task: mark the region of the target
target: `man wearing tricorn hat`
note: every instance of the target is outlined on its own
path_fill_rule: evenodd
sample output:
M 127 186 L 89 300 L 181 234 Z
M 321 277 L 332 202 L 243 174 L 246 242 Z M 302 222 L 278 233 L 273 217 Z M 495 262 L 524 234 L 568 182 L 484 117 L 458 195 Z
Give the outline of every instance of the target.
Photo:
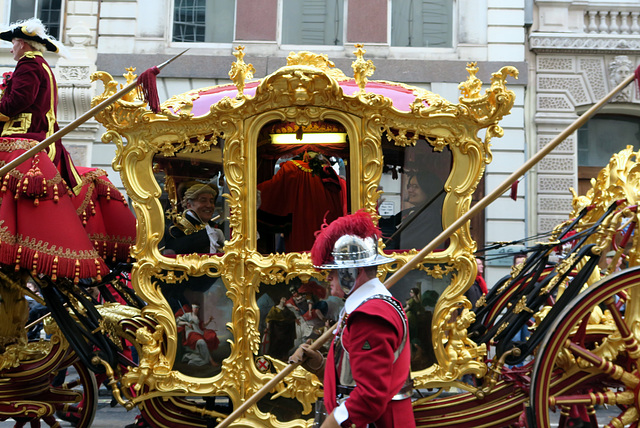
M 177 223 L 170 226 L 165 233 L 165 249 L 179 254 L 196 253 L 220 253 L 225 241 L 224 232 L 211 223 L 215 212 L 215 204 L 218 193 L 210 184 L 196 183 L 189 186 L 185 192 L 183 198 L 184 213 Z
M 0 33 L 1 39 L 12 43 L 11 53 L 17 64 L 0 99 L 0 124 L 2 128 L 0 137 L 23 138 L 41 141 L 50 136 L 59 129 L 56 114 L 58 100 L 56 80 L 50 66 L 42 55 L 46 51 L 60 54 L 64 47 L 47 34 L 45 27 L 39 19 L 33 18 L 12 25 L 9 29 Z M 69 154 L 59 140 L 46 151 L 71 189 L 77 193 L 81 185 L 81 179 L 72 162 Z
M 312 263 L 318 268 L 330 270 L 328 277 L 333 295 L 344 291 L 347 297 L 326 361 L 320 352 L 310 350 L 307 344 L 302 345 L 290 358 L 290 362 L 303 362 L 303 368 L 324 377 L 324 399 L 328 415 L 321 428 L 342 427 L 410 428 L 416 427 L 411 404 L 412 384 L 410 378 L 410 352 L 407 321 L 401 303 L 397 301 L 377 278 L 377 266 L 394 261 L 379 254 L 377 244 L 381 232 L 375 227 L 369 214 L 363 211 L 339 218 L 320 231 L 311 250 Z

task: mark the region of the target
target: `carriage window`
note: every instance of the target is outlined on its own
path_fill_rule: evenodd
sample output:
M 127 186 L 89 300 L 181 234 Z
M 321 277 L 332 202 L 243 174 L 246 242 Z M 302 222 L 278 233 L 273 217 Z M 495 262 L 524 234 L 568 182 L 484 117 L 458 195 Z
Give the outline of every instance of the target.
M 163 190 L 161 201 L 165 215 L 165 230 L 160 246 L 161 252 L 166 255 L 198 253 L 203 254 L 219 254 L 224 252 L 224 242 L 230 238 L 228 223 L 228 209 L 226 200 L 220 196 L 226 192 L 222 158 L 222 143 L 205 153 L 179 153 L 175 156 L 169 157 L 159 154 L 154 157 L 154 171 L 159 185 Z
M 382 231 L 386 250 L 400 250 L 421 249 L 443 231 L 442 216 L 443 203 L 446 195 L 444 188 L 444 184 L 451 171 L 452 155 L 448 147 L 439 152 L 434 151 L 431 145 L 426 140 L 419 140 L 415 146 L 401 147 L 395 145 L 391 142 L 383 140 L 384 167 L 380 187 L 383 192 L 380 198 L 378 209 L 381 218 L 379 224 Z M 440 247 L 446 247 L 446 243 Z
M 403 303 L 407 317 L 409 329 L 409 335 L 411 347 L 411 370 L 416 371 L 426 369 L 437 362 L 432 341 L 431 327 L 434 310 L 440 296 L 452 281 L 452 274 L 447 266 L 442 265 L 438 266 L 439 272 L 444 272 L 441 278 L 435 278 L 428 273 L 437 265 L 427 265 L 425 270 L 412 270 L 398 281 L 390 290 L 394 297 Z
M 296 124 L 279 122 L 269 124 L 263 128 L 258 145 L 257 167 L 258 209 L 257 215 L 258 233 L 257 248 L 261 253 L 310 251 L 315 239 L 315 234 L 326 220 L 327 224 L 349 212 L 348 199 L 348 143 L 346 133 L 340 124 L 330 122 L 314 123 L 301 129 Z

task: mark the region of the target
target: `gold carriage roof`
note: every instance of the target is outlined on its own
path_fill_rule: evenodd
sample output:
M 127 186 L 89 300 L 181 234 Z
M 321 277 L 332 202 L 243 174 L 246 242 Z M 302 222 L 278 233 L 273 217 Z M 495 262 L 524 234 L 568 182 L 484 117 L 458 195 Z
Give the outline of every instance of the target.
M 414 102 L 422 103 L 426 107 L 430 106 L 427 97 L 438 98 L 439 103 L 447 101 L 423 89 L 395 82 L 381 81 L 366 81 L 365 91 L 370 94 L 382 96 L 390 100 L 393 107 L 401 112 L 408 112 L 412 110 Z M 225 98 L 236 98 L 239 92 L 235 84 L 226 84 L 193 90 L 185 94 L 190 101 L 190 113 L 196 117 L 208 114 L 211 108 Z M 337 77 L 337 84 L 345 96 L 355 97 L 360 92 L 360 88 L 354 78 L 348 78 L 342 74 L 343 78 Z M 172 113 L 177 114 L 184 110 L 185 104 L 180 102 L 181 96 L 170 98 L 162 105 Z M 267 78 L 252 81 L 246 84 L 243 92 L 246 97 L 251 98 L 255 97 L 257 89 Z
M 458 104 L 451 103 L 442 97 L 422 88 L 396 82 L 369 80 L 375 70 L 374 62 L 364 59 L 365 49 L 356 44 L 355 59 L 352 63 L 353 77 L 348 77 L 325 55 L 304 51 L 290 54 L 287 58 L 287 65 L 261 79 L 253 80 L 254 67 L 244 62 L 244 46 L 238 46 L 234 53 L 237 59 L 231 66 L 229 75 L 233 83 L 197 89 L 173 96 L 162 103 L 160 116 L 144 110 L 144 104 L 130 96 L 118 102 L 110 114 L 98 114 L 95 118 L 108 128 L 118 132 L 150 127 L 149 132 L 157 137 L 152 145 L 160 144 L 160 150 L 166 154 L 175 154 L 191 138 L 210 140 L 225 133 L 212 124 L 225 117 L 234 121 L 241 117 L 246 118 L 268 110 L 293 107 L 301 108 L 316 107 L 332 108 L 364 117 L 379 116 L 378 122 L 388 133 L 388 138 L 401 145 L 411 144 L 420 138 L 436 138 L 436 150 L 450 142 L 445 140 L 456 137 L 460 131 L 453 128 L 465 127 L 472 136 L 481 128 L 489 128 L 485 142 L 503 133 L 498 124 L 502 117 L 509 114 L 516 95 L 505 87 L 507 76 L 517 77 L 519 71 L 511 66 L 505 66 L 492 75 L 490 87 L 481 95 L 482 83 L 476 76 L 478 69 L 475 63 L 468 63 L 469 78 L 459 85 L 461 96 Z M 93 106 L 115 93 L 115 83 L 109 73 L 97 72 L 91 78 L 105 82 L 105 92 L 92 100 Z M 446 117 L 446 124 L 428 120 L 435 117 Z M 144 122 L 133 118 L 141 114 L 146 116 Z M 194 125 L 183 129 L 188 121 Z M 129 72 L 128 80 L 136 77 Z
M 311 83 L 310 75 L 322 75 L 328 79 L 325 83 L 330 89 L 330 98 L 348 109 L 359 110 L 356 104 L 350 104 L 351 100 L 360 100 L 372 107 L 387 109 L 400 115 L 396 118 L 426 118 L 432 114 L 454 115 L 461 119 L 468 118 L 479 128 L 495 123 L 508 114 L 515 95 L 504 87 L 507 75 L 517 78 L 518 72 L 514 67 L 504 67 L 492 76 L 491 87 L 484 96 L 479 95 L 483 83 L 474 75 L 479 71 L 475 63 L 468 64 L 469 79 L 459 85 L 462 94 L 459 105 L 452 104 L 440 96 L 422 88 L 396 82 L 368 80 L 375 70 L 372 60 L 365 60 L 362 45 L 356 45 L 355 56 L 352 66 L 354 77 L 349 77 L 324 55 L 305 51 L 296 53 L 291 52 L 287 59 L 287 65 L 261 79 L 249 81 L 253 76 L 253 65 L 244 63 L 244 47 L 238 46 L 234 54 L 238 60 L 232 64 L 229 74 L 233 83 L 192 90 L 172 97 L 162 104 L 162 112 L 169 116 L 200 118 L 215 110 L 222 111 L 243 107 L 240 100 L 259 102 L 269 98 L 274 102 L 274 95 L 286 93 L 293 96 L 290 105 L 323 105 L 328 99 L 313 99 L 313 89 L 318 89 L 318 82 Z M 278 99 L 274 104 L 281 104 L 282 99 Z M 283 84 L 283 79 L 289 82 Z

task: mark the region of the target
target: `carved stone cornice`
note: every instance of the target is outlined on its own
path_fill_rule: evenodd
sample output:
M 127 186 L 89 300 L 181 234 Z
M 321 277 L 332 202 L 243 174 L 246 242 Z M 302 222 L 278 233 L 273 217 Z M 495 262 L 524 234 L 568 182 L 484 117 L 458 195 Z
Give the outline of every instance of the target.
M 531 51 L 538 53 L 570 53 L 593 54 L 636 54 L 640 53 L 640 36 L 634 35 L 627 35 L 613 34 L 609 35 L 573 34 L 549 33 L 534 33 L 529 36 L 529 43 Z

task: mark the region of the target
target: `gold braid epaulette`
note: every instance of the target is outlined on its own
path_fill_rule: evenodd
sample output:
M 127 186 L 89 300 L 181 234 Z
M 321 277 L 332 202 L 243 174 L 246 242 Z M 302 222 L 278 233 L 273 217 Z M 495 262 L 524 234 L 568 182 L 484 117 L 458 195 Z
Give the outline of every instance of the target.
M 206 228 L 206 224 L 194 224 L 187 219 L 183 214 L 177 213 L 174 211 L 167 211 L 167 217 L 172 221 L 173 225 L 169 229 L 170 232 L 172 228 L 177 228 L 180 230 L 186 235 L 190 235 L 194 233 L 198 232 Z

